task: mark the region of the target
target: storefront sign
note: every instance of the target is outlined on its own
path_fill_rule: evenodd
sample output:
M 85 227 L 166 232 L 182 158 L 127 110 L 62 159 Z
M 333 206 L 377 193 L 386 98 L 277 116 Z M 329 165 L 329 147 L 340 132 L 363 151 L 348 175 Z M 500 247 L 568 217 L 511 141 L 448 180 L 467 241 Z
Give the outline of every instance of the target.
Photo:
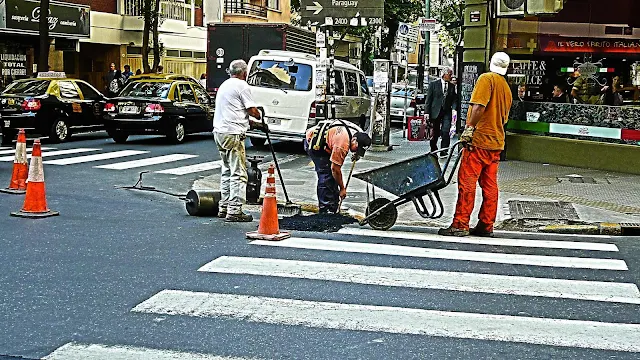
M 617 139 L 621 139 L 621 129 L 576 125 L 560 124 L 552 123 L 549 128 L 549 132 L 552 133 L 592 137 L 604 138 Z
M 631 53 L 635 54 L 640 53 L 640 40 L 628 39 L 598 39 L 582 38 L 558 37 L 540 36 L 539 40 L 540 46 L 540 50 L 544 52 L 569 52 L 592 53 Z
M 89 37 L 90 33 L 90 7 L 86 6 L 52 1 L 49 8 L 48 22 L 51 35 L 61 35 L 81 37 Z M 30 0 L 5 0 L 3 5 L 0 9 L 4 12 L 0 16 L 0 28 L 6 28 L 12 30 L 19 30 L 30 33 L 38 33 L 39 27 L 39 21 L 41 14 L 40 1 Z
M 0 67 L 2 76 L 27 76 L 27 54 L 3 53 L 0 56 Z
M 528 85 L 543 85 L 543 78 L 546 74 L 547 69 L 547 65 L 546 61 L 542 60 L 541 61 L 535 60 L 514 60 L 510 63 L 509 72 L 507 72 L 511 75 L 521 75 L 525 78 L 524 83 Z
M 463 122 L 462 126 L 466 123 L 469 106 L 469 102 L 475 85 L 479 77 L 484 71 L 485 63 L 476 62 L 472 63 L 463 63 L 463 70 L 461 80 L 461 91 L 460 95 L 461 101 L 461 110 L 459 116 L 460 120 Z

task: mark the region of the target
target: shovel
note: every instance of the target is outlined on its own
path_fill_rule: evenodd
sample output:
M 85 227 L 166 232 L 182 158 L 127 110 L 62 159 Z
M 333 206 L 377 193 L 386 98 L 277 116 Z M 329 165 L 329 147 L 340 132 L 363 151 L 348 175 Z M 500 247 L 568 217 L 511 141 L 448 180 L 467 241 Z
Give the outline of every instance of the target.
M 287 192 L 275 153 L 272 143 L 270 138 L 269 131 L 265 131 L 270 150 L 272 154 L 273 160 L 285 195 L 286 203 L 284 204 L 278 203 L 278 213 L 285 216 L 292 216 L 301 214 L 302 210 L 300 205 L 291 202 Z M 265 112 L 263 107 L 256 108 L 261 112 L 261 120 L 266 129 L 265 116 Z
M 354 161 L 353 161 L 350 169 L 346 184 L 345 185 L 345 190 L 347 189 L 355 167 L 357 160 L 356 160 Z M 336 213 L 339 214 L 341 210 L 341 205 L 343 201 L 342 197 L 339 202 L 338 207 Z

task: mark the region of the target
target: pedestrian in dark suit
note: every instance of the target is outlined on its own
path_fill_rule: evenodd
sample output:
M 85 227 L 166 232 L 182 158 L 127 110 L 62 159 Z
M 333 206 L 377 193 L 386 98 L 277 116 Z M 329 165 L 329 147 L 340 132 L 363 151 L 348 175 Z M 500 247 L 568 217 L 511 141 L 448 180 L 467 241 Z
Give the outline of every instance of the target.
M 434 81 L 429 84 L 425 107 L 431 123 L 433 127 L 433 135 L 430 143 L 431 151 L 438 151 L 438 138 L 442 136 L 441 148 L 448 148 L 450 144 L 450 138 L 449 134 L 452 120 L 452 106 L 457 100 L 457 96 L 454 86 L 450 83 L 453 73 L 451 68 L 445 67 L 441 73 L 441 79 Z M 440 156 L 447 156 L 443 152 Z

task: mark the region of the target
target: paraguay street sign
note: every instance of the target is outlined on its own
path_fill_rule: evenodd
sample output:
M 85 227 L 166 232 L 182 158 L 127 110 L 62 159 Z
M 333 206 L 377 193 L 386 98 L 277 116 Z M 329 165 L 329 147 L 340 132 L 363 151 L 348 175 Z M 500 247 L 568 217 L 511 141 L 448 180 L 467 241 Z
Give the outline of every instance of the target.
M 319 25 L 350 26 L 382 26 L 384 19 L 384 0 L 301 0 L 301 9 L 302 25 L 310 25 L 314 26 Z

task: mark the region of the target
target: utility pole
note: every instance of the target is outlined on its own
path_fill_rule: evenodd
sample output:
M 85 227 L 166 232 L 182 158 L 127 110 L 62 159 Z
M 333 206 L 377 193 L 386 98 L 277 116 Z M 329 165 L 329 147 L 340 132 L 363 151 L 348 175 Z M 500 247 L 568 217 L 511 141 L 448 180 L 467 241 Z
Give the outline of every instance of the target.
M 424 45 L 420 44 L 418 52 L 418 82 L 417 86 L 420 91 L 424 91 L 424 82 L 425 76 L 428 81 L 429 67 L 430 38 L 430 32 L 426 30 L 424 38 Z M 430 0 L 425 0 L 425 19 L 430 19 Z

